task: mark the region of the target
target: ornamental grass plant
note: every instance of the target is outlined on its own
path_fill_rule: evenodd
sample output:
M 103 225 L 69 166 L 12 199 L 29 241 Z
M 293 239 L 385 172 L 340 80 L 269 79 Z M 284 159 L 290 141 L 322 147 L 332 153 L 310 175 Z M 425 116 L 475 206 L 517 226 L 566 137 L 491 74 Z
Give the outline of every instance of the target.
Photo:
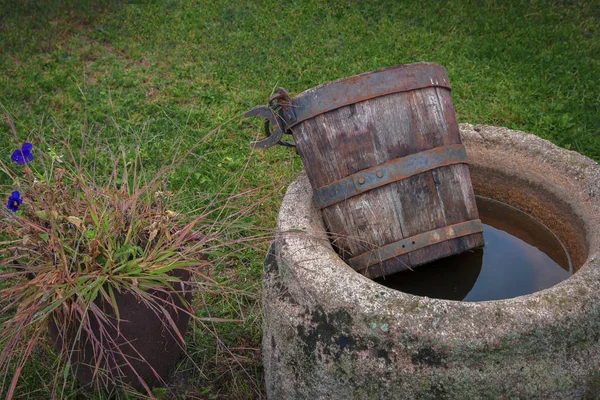
M 170 336 L 183 349 L 185 329 L 177 326 L 191 318 L 201 323 L 232 322 L 224 319 L 195 316 L 193 295 L 209 296 L 225 294 L 229 291 L 209 276 L 210 269 L 217 261 L 210 254 L 229 245 L 263 240 L 259 237 L 249 237 L 232 242 L 231 238 L 222 239 L 222 230 L 215 218 L 208 216 L 217 212 L 221 219 L 234 220 L 249 210 L 232 210 L 230 205 L 210 205 L 211 211 L 197 210 L 186 213 L 176 212 L 177 195 L 167 190 L 168 177 L 194 149 L 148 176 L 139 153 L 131 152 L 122 145 L 106 175 L 91 173 L 85 156 L 101 150 L 85 148 L 85 137 L 76 149 L 69 143 L 48 143 L 43 138 L 20 143 L 13 129 L 15 149 L 9 160 L 0 160 L 0 171 L 10 184 L 2 187 L 5 204 L 0 213 L 0 392 L 13 399 L 23 369 L 38 345 L 48 345 L 48 328 L 58 328 L 59 341 L 53 338 L 60 362 L 53 384 L 53 396 L 60 398 L 61 387 L 72 378 L 68 376 L 69 363 L 74 374 L 74 362 L 84 363 L 90 382 L 83 382 L 95 390 L 128 392 L 136 389 L 150 397 L 156 395 L 153 386 L 166 387 L 163 378 L 149 362 L 144 368 L 150 371 L 150 381 L 138 369 L 147 361 L 136 349 L 135 340 L 124 336 L 122 328 L 127 321 L 122 318 L 117 298 L 127 295 L 146 307 L 163 325 L 160 334 Z M 88 359 L 82 361 L 80 341 L 84 340 Z

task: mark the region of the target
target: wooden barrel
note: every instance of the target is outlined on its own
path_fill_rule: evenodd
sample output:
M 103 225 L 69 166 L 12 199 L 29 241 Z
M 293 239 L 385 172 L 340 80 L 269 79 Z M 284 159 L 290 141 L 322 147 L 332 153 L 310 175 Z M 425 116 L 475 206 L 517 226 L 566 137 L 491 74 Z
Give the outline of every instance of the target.
M 277 122 L 293 134 L 297 148 L 315 193 L 314 198 L 322 213 L 334 245 L 340 255 L 352 268 L 371 278 L 383 276 L 485 245 L 468 169 L 466 154 L 461 139 L 452 104 L 447 74 L 443 67 L 430 63 L 418 63 L 378 70 L 328 83 L 308 90 L 291 99 L 281 99 Z

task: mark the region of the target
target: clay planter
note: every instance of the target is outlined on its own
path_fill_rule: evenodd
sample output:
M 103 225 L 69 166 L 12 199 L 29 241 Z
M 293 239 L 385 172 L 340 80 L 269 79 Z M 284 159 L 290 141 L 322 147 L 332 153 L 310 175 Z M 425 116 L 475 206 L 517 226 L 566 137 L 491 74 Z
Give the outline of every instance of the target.
M 191 299 L 191 292 L 181 283 L 181 289 L 171 293 L 154 290 L 147 291 L 156 301 L 156 305 L 166 309 L 180 334 L 176 333 L 165 316 L 160 317 L 161 312 L 151 309 L 135 295 L 129 292 L 115 293 L 116 304 L 118 305 L 120 320 L 116 316 L 110 305 L 99 297 L 93 302 L 105 313 L 108 322 L 98 320 L 92 313 L 87 312 L 96 340 L 102 340 L 106 356 L 98 360 L 88 333 L 82 330 L 79 340 L 74 339 L 80 323 L 64 324 L 64 316 L 56 312 L 48 324 L 49 332 L 58 352 L 66 347 L 73 350 L 68 356 L 73 374 L 82 385 L 89 386 L 96 382 L 105 387 L 116 385 L 129 385 L 141 391 L 145 390 L 140 379 L 146 383 L 149 388 L 162 386 L 179 360 L 184 346 L 180 338 L 185 336 L 190 316 L 185 310 Z M 189 271 L 178 270 L 175 274 L 184 282 L 190 279 Z M 101 375 L 100 382 L 94 373 L 96 363 L 100 366 Z M 105 335 L 102 339 L 101 332 Z

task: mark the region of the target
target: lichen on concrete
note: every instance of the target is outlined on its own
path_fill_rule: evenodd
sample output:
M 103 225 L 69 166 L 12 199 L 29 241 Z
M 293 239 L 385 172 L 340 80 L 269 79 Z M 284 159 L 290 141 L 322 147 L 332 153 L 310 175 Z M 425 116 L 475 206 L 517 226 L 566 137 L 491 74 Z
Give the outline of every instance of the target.
M 414 296 L 384 287 L 355 272 L 338 257 L 329 243 L 319 211 L 313 205 L 310 185 L 303 174 L 289 188 L 279 213 L 277 237 L 266 260 L 263 287 L 264 330 L 263 349 L 267 394 L 272 399 L 422 399 L 580 398 L 598 393 L 600 362 L 600 166 L 577 153 L 559 148 L 535 136 L 502 128 L 462 124 L 461 131 L 470 159 L 470 170 L 476 194 L 483 194 L 525 209 L 553 230 L 569 250 L 578 272 L 567 280 L 549 289 L 512 299 L 474 303 L 467 303 Z

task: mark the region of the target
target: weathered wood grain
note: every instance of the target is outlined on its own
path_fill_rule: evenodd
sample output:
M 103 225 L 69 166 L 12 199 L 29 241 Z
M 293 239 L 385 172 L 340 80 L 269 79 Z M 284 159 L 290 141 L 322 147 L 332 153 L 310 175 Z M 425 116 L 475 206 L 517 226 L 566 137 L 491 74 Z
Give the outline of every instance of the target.
M 461 143 L 460 135 L 448 89 L 437 87 L 422 89 L 386 95 L 333 110 L 301 123 L 293 129 L 297 147 L 314 190 L 370 167 L 376 166 L 393 159 L 444 145 Z M 323 209 L 323 216 L 333 241 L 341 256 L 346 259 L 395 241 L 421 233 L 478 217 L 467 165 L 457 164 L 422 173 L 361 194 Z M 371 277 L 383 276 L 483 245 L 483 234 L 475 234 L 430 246 L 368 268 L 364 273 Z

